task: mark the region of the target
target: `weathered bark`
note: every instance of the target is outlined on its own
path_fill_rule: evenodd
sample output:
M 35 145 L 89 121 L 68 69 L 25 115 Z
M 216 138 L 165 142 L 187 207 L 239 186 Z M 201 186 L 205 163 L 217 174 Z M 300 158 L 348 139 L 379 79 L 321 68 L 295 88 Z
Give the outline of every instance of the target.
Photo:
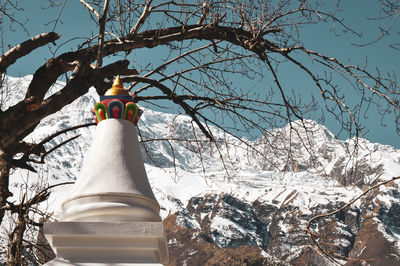
M 10 161 L 6 153 L 0 148 L 0 205 L 0 225 L 2 221 L 5 213 L 5 209 L 3 208 L 6 204 L 7 200 L 11 195 L 9 191 L 9 175 L 11 166 L 10 165 Z
M 23 241 L 24 233 L 26 229 L 26 221 L 25 216 L 26 214 L 24 209 L 18 216 L 18 218 L 13 231 L 9 236 L 8 246 L 7 263 L 8 266 L 22 266 L 23 264 L 22 257 L 23 259 Z
M 0 73 L 3 73 L 7 68 L 18 60 L 18 59 L 23 57 L 39 47 L 43 46 L 49 43 L 54 43 L 60 36 L 54 32 L 48 33 L 43 33 L 36 36 L 14 47 L 13 47 L 0 57 Z
M 99 31 L 97 59 L 96 67 L 98 68 L 102 66 L 103 62 L 103 54 L 104 36 L 105 26 L 106 22 L 108 6 L 109 6 L 109 0 L 105 0 L 102 15 L 99 19 Z

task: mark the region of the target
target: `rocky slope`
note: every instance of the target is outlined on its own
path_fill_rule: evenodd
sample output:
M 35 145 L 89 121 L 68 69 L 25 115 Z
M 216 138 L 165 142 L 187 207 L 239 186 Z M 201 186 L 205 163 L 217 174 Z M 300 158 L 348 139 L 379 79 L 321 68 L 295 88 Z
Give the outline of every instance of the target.
M 400 265 L 400 202 L 399 181 L 391 182 L 368 193 L 349 207 L 333 215 L 319 219 L 312 223 L 311 228 L 317 235 L 314 242 L 306 230 L 307 222 L 316 215 L 335 211 L 373 185 L 400 175 L 400 152 L 392 147 L 359 140 L 359 148 L 355 148 L 354 139 L 343 141 L 338 139 L 326 128 L 312 121 L 306 121 L 306 131 L 299 124 L 269 131 L 255 141 L 233 138 L 216 129 L 212 129 L 218 145 L 211 145 L 202 139 L 201 131 L 192 128 L 189 117 L 160 113 L 146 109 L 138 128 L 142 139 L 147 172 L 155 194 L 162 208 L 161 212 L 168 236 L 171 255 L 170 265 L 278 265 L 287 263 L 296 265 Z M 50 184 L 75 180 L 95 128 L 88 128 L 60 136 L 47 146 L 47 149 L 77 134 L 82 136 L 48 155 L 46 166 L 37 166 L 40 178 L 20 170 L 14 173 L 11 183 L 15 198 L 26 185 L 36 189 Z M 29 138 L 39 140 L 51 133 L 78 124 L 91 121 L 90 110 L 97 99 L 95 92 L 90 92 L 56 114 L 42 121 L 41 125 Z M 65 186 L 55 189 L 48 203 L 40 208 L 57 213 L 61 203 L 67 196 L 71 187 Z M 18 82 L 12 78 L 8 82 Z M 244 140 L 251 144 L 245 146 Z

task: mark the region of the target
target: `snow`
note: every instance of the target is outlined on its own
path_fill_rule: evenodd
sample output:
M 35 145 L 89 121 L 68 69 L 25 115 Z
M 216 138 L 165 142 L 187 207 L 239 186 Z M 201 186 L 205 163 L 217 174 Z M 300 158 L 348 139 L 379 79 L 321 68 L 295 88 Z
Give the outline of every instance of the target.
M 391 242 L 395 243 L 395 248 L 396 246 L 398 252 L 400 252 L 400 229 L 396 223 L 393 222 L 398 221 L 398 217 L 399 213 L 394 213 L 390 216 L 390 209 L 396 206 L 400 206 L 400 195 L 390 195 L 393 193 L 398 193 L 399 189 L 398 185 L 393 186 L 395 187 L 389 189 L 389 190 L 381 188 L 379 193 L 375 199 L 375 200 L 380 202 L 381 206 L 380 210 L 381 210 L 379 217 L 374 219 L 378 222 L 378 228 L 381 233 Z
M 250 204 L 256 200 L 272 204 L 279 208 L 289 204 L 297 207 L 302 214 L 311 214 L 312 207 L 340 202 L 344 203 L 362 193 L 362 189 L 354 185 L 344 186 L 334 176 L 336 170 L 341 174 L 362 162 L 372 169 L 382 167 L 380 174 L 366 172 L 363 178 L 366 185 L 378 180 L 387 180 L 400 175 L 400 152 L 392 147 L 371 143 L 366 140 L 358 140 L 364 149 L 354 150 L 354 139 L 343 141 L 337 139 L 327 128 L 309 120 L 303 121 L 309 129 L 305 133 L 297 121 L 294 125 L 298 133 L 294 134 L 292 139 L 293 157 L 299 166 L 298 172 L 282 172 L 283 167 L 288 158 L 285 152 L 271 150 L 266 144 L 266 139 L 278 135 L 288 138 L 289 126 L 269 131 L 261 138 L 252 142 L 252 146 L 263 152 L 262 156 L 254 151 L 237 139 L 227 135 L 211 126 L 214 135 L 218 141 L 224 140 L 230 144 L 218 146 L 225 163 L 224 165 L 216 148 L 206 143 L 200 130 L 190 122 L 190 118 L 186 116 L 162 113 L 146 109 L 137 128 L 145 141 L 154 138 L 163 140 L 145 142 L 152 159 L 147 158 L 143 149 L 146 171 L 155 195 L 161 206 L 161 215 L 163 219 L 171 213 L 183 212 L 184 218 L 178 217 L 178 223 L 194 229 L 200 229 L 199 223 L 185 212 L 189 200 L 194 197 L 201 197 L 207 194 L 216 194 L 227 193 Z M 23 170 L 16 170 L 11 177 L 10 188 L 15 197 L 11 200 L 18 200 L 23 188 L 31 193 L 51 185 L 75 180 L 81 167 L 94 127 L 81 129 L 58 137 L 46 146 L 47 149 L 77 134 L 82 134 L 79 138 L 62 147 L 48 156 L 46 165 L 34 165 L 40 174 L 33 174 Z M 90 110 L 98 98 L 94 89 L 90 89 L 88 93 L 57 113 L 44 119 L 33 133 L 26 140 L 38 141 L 57 131 L 76 125 L 93 121 Z M 49 201 L 39 207 L 49 212 L 59 213 L 61 204 L 71 192 L 72 185 L 63 185 L 53 189 Z M 235 231 L 245 234 L 253 234 L 218 215 L 212 219 L 212 228 L 219 231 L 225 231 L 226 235 L 215 240 L 221 244 L 229 238 L 229 234 Z M 18 94 L 1 96 L 1 109 L 4 110 L 16 103 L 24 96 L 24 90 L 17 90 Z M 6 81 L 10 87 L 26 88 L 32 75 L 19 79 L 8 77 Z M 314 163 L 308 151 L 299 143 L 307 137 L 313 145 L 311 149 L 320 155 Z M 393 204 L 393 197 L 381 193 L 378 199 L 387 204 Z M 282 220 L 279 225 L 283 232 L 288 232 L 289 228 Z M 400 236 L 395 233 L 389 235 L 385 232 L 392 241 L 398 241 Z M 287 147 L 287 142 L 275 143 L 282 147 Z M 293 256 L 301 251 L 292 249 Z M 61 83 L 52 89 L 60 90 Z M 185 143 L 179 139 L 185 139 L 190 141 Z
M 150 165 L 146 165 L 146 170 L 149 177 L 150 183 L 154 189 L 155 194 L 161 206 L 173 213 L 179 210 L 175 207 L 171 205 L 166 195 L 181 200 L 184 207 L 192 197 L 201 196 L 207 193 L 213 193 L 218 194 L 226 192 L 231 195 L 249 202 L 253 202 L 257 199 L 264 202 L 275 203 L 280 207 L 290 202 L 293 205 L 301 207 L 301 211 L 305 214 L 310 213 L 310 208 L 322 204 L 327 204 L 340 198 L 340 201 L 346 202 L 351 200 L 355 194 L 362 192 L 357 188 L 350 190 L 348 188 L 340 187 L 337 181 L 319 176 L 302 173 L 290 173 L 282 174 L 269 171 L 261 171 L 257 174 L 253 172 L 249 173 L 245 172 L 241 172 L 240 179 L 238 175 L 228 181 L 216 172 L 211 172 L 208 178 L 181 169 L 177 169 L 178 180 L 175 179 L 174 168 L 161 169 Z

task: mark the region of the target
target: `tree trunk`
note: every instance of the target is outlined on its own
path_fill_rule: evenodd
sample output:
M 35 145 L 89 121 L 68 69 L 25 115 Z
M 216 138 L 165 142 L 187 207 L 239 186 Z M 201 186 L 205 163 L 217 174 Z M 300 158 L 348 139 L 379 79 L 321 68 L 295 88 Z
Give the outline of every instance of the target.
M 2 223 L 5 212 L 5 209 L 1 207 L 5 207 L 7 202 L 7 198 L 11 196 L 11 194 L 9 191 L 9 179 L 10 167 L 11 169 L 8 159 L 7 161 L 7 156 L 5 152 L 0 148 L 0 224 Z
M 7 265 L 10 266 L 22 266 L 23 264 L 22 257 L 23 259 L 23 237 L 26 227 L 25 218 L 25 214 L 26 213 L 22 212 L 18 214 L 17 222 L 13 231 L 9 236 Z

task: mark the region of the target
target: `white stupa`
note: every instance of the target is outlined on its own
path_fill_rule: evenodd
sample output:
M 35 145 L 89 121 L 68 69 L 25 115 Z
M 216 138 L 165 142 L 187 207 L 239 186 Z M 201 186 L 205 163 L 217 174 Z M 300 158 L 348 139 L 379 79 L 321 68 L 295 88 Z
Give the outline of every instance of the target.
M 138 108 L 124 90 L 117 77 L 112 88 L 105 95 L 100 98 L 101 102 L 97 103 L 94 110 L 98 124 L 88 153 L 79 176 L 71 192 L 70 198 L 63 203 L 61 215 L 58 222 L 44 224 L 44 233 L 57 257 L 44 265 L 50 266 L 57 265 L 137 265 L 141 264 L 150 265 L 160 265 L 168 262 L 168 254 L 166 237 L 159 213 L 160 207 L 156 200 L 149 184 L 140 150 L 135 124 L 138 116 Z

